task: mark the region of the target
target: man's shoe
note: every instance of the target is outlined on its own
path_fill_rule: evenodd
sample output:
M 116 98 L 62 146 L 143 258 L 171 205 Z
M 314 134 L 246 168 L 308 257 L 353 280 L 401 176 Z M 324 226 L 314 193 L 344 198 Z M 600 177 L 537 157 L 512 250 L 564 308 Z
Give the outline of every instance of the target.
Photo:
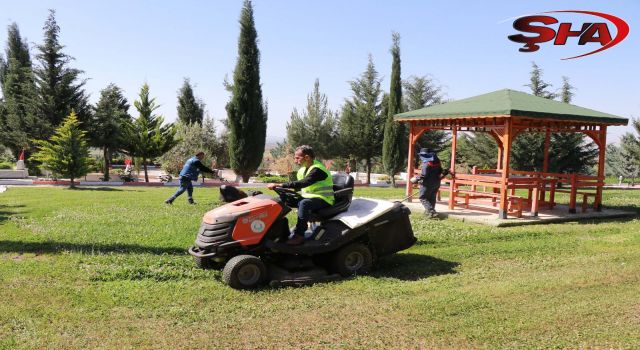
M 188 204 L 195 205 L 196 204 L 193 199 L 189 199 L 188 202 Z
M 164 201 L 165 204 L 172 205 L 172 202 L 174 202 L 170 199 L 168 199 Z
M 303 244 L 305 240 L 304 236 L 298 235 L 294 235 L 294 237 L 286 241 L 286 244 L 289 245 L 298 245 Z

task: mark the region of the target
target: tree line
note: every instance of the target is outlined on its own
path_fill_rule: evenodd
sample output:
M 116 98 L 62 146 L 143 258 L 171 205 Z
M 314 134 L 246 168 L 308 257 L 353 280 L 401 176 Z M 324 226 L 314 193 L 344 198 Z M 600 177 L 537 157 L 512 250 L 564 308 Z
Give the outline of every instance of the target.
M 88 101 L 81 70 L 70 67 L 71 57 L 65 54 L 59 40 L 60 32 L 53 9 L 45 23 L 43 44 L 37 46 L 36 64 L 32 62 L 27 41 L 22 39 L 16 23 L 9 25 L 7 45 L 4 56 L 0 55 L 0 86 L 4 97 L 0 101 L 0 143 L 10 149 L 15 158 L 21 150 L 35 153 L 32 161 L 52 167 L 54 152 L 44 153 L 70 134 L 83 139 L 87 145 L 102 150 L 104 178 L 108 179 L 111 157 L 118 152 L 134 157 L 144 169 L 147 182 L 146 164 L 158 160 L 168 172 L 177 174 L 185 159 L 197 150 L 204 150 L 218 166 L 229 166 L 246 182 L 262 163 L 265 146 L 268 105 L 263 99 L 260 78 L 260 54 L 252 4 L 250 0 L 245 0 L 240 15 L 240 28 L 237 59 L 232 82 L 223 82 L 231 96 L 226 106 L 227 115 L 222 132 L 218 132 L 201 99 L 196 97 L 191 82 L 186 78 L 178 92 L 177 123 L 165 123 L 164 118 L 156 113 L 158 106 L 147 84 L 143 84 L 133 106 L 137 113 L 136 117 L 129 114 L 130 104 L 119 87 L 111 84 L 101 91 L 99 100 L 94 107 Z M 404 124 L 394 122 L 393 116 L 399 113 L 447 102 L 442 86 L 430 75 L 413 75 L 403 80 L 401 74 L 400 35 L 394 32 L 391 36 L 390 52 L 392 63 L 388 93 L 383 87 L 383 83 L 370 54 L 365 70 L 349 83 L 351 93 L 336 111 L 329 110 L 327 96 L 321 92 L 319 78 L 315 81 L 305 107 L 300 110 L 294 108 L 286 126 L 287 138 L 270 152 L 288 168 L 292 165 L 289 157 L 293 147 L 303 144 L 313 145 L 320 159 L 333 159 L 335 169 L 364 169 L 369 182 L 371 171 L 384 172 L 392 177 L 406 167 L 408 131 Z M 581 133 L 552 134 L 549 172 L 590 172 L 596 160 L 597 150 Z M 497 161 L 497 146 L 493 138 L 482 132 L 462 133 L 458 144 L 457 165 L 495 168 Z M 523 170 L 542 170 L 544 135 L 540 133 L 522 133 L 513 141 L 512 168 Z M 542 79 L 542 70 L 533 62 L 528 86 L 534 95 L 570 103 L 575 90 L 566 76 L 559 91 L 551 91 L 552 85 Z M 441 131 L 429 131 L 422 135 L 415 147 L 427 147 L 441 153 L 444 162 L 449 162 L 451 142 L 448 133 Z M 637 146 L 638 140 L 632 135 L 624 137 L 630 140 Z M 78 154 L 81 159 L 86 152 L 81 150 Z
M 275 149 L 272 155 L 277 156 L 286 145 L 315 144 L 320 158 L 333 160 L 338 167 L 365 170 L 369 182 L 372 169 L 388 174 L 393 182 L 394 175 L 406 168 L 407 160 L 408 132 L 402 123 L 393 122 L 393 116 L 399 113 L 447 102 L 442 89 L 430 76 L 412 76 L 405 80 L 401 79 L 400 38 L 399 33 L 392 33 L 392 44 L 390 50 L 392 57 L 391 76 L 388 93 L 381 88 L 382 83 L 371 56 L 364 72 L 356 79 L 350 82 L 352 96 L 345 100 L 339 111 L 329 111 L 327 97 L 319 91 L 319 80 L 315 81 L 313 91 L 307 96 L 307 107 L 301 112 L 294 108 L 287 126 L 287 139 Z M 597 160 L 598 148 L 581 133 L 552 133 L 549 154 L 549 172 L 566 173 L 592 173 Z M 474 166 L 481 168 L 497 168 L 498 147 L 494 138 L 484 132 L 461 133 L 458 143 L 456 164 L 467 170 Z M 513 141 L 511 163 L 513 169 L 532 171 L 543 171 L 545 133 L 527 132 L 521 134 Z M 568 77 L 562 77 L 562 87 L 556 91 L 551 90 L 552 84 L 543 80 L 543 70 L 533 61 L 527 86 L 533 95 L 551 99 L 558 99 L 566 103 L 571 103 L 575 88 L 571 85 Z M 449 133 L 434 130 L 424 133 L 417 142 L 416 148 L 427 147 L 439 152 L 446 164 L 450 162 L 451 145 Z
M 94 106 L 90 104 L 84 87 L 86 80 L 82 78 L 83 71 L 71 67 L 72 57 L 64 53 L 64 46 L 60 42 L 60 28 L 55 19 L 55 11 L 51 9 L 43 28 L 44 36 L 42 44 L 36 46 L 35 63 L 32 59 L 27 41 L 21 36 L 17 23 L 8 25 L 8 38 L 4 55 L 0 55 L 0 88 L 2 95 L 0 102 L 0 145 L 9 150 L 14 160 L 24 150 L 29 168 L 37 174 L 40 165 L 59 175 L 70 174 L 77 176 L 77 172 L 62 172 L 56 164 L 73 155 L 61 154 L 56 157 L 50 151 L 57 148 L 65 137 L 81 137 L 77 144 L 84 144 L 101 150 L 103 179 L 109 180 L 109 170 L 114 153 L 124 154 L 133 158 L 143 167 L 146 181 L 148 181 L 147 165 L 162 156 L 169 166 L 176 167 L 172 162 L 176 157 L 185 158 L 197 148 L 205 150 L 215 159 L 223 163 L 227 161 L 226 135 L 217 135 L 213 120 L 205 115 L 205 106 L 201 99 L 195 98 L 192 84 L 187 78 L 178 92 L 177 123 L 165 123 L 164 117 L 155 113 L 159 105 L 150 94 L 150 87 L 144 82 L 137 98 L 133 103 L 137 116 L 129 115 L 130 104 L 121 88 L 112 83 L 100 91 L 100 98 Z M 75 156 L 78 169 L 84 169 L 88 159 L 82 159 L 87 152 L 83 150 Z M 196 142 L 195 137 L 208 136 Z M 71 150 L 58 147 L 59 152 Z M 83 132 L 68 132 L 77 129 Z M 49 152 L 42 151 L 49 146 Z

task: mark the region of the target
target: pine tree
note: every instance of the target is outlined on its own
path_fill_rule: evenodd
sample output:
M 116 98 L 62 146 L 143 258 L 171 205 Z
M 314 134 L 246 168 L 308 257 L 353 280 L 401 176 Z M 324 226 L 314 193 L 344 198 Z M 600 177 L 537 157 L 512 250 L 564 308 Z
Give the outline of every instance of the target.
M 564 76 L 562 77 L 563 83 L 560 94 L 561 100 L 562 102 L 567 103 L 571 103 L 572 100 L 574 95 L 575 95 L 573 91 L 576 88 L 570 84 L 569 79 L 568 77 Z
M 433 78 L 426 76 L 411 76 L 403 82 L 404 94 L 404 110 L 410 111 L 420 109 L 445 102 L 441 86 L 436 85 Z M 443 151 L 447 146 L 450 140 L 449 136 L 446 132 L 439 130 L 430 130 L 423 133 L 414 146 L 416 149 L 425 148 L 432 149 L 437 152 Z M 405 130 L 405 143 L 408 144 L 408 132 Z M 418 156 L 416 151 L 415 156 L 414 163 L 418 161 Z
M 360 78 L 350 82 L 353 96 L 343 106 L 340 121 L 340 138 L 346 154 L 342 155 L 358 160 L 364 160 L 367 171 L 367 183 L 370 183 L 370 176 L 374 158 L 381 155 L 381 150 L 384 127 L 386 116 L 382 115 L 381 110 L 380 98 L 381 94 L 380 81 L 371 56 L 369 56 L 368 64 L 366 70 L 361 74 Z
M 141 89 L 139 99 L 133 103 L 139 114 L 135 120 L 126 122 L 123 129 L 124 133 L 123 151 L 133 157 L 137 157 L 141 158 L 145 175 L 145 182 L 149 182 L 147 167 L 147 162 L 162 155 L 173 147 L 175 143 L 174 137 L 175 133 L 175 129 L 172 124 L 163 125 L 164 121 L 163 117 L 155 114 L 154 111 L 159 107 L 155 102 L 155 98 L 149 99 L 149 86 L 145 83 Z
M 332 112 L 328 107 L 328 100 L 326 95 L 320 92 L 319 87 L 319 80 L 315 79 L 314 89 L 307 97 L 307 103 L 306 108 L 302 111 L 302 115 L 294 108 L 290 121 L 286 124 L 287 138 L 287 143 L 293 147 L 306 144 L 312 146 L 318 158 L 323 159 L 330 159 L 336 152 L 334 140 L 336 136 L 337 121 Z
M 513 169 L 529 171 L 541 171 L 543 166 L 544 158 L 544 145 L 545 135 L 541 133 L 525 131 L 519 134 L 512 142 L 510 165 Z M 555 94 L 547 91 L 552 85 L 542 80 L 542 71 L 535 62 L 532 62 L 532 70 L 530 73 L 530 84 L 526 84 L 531 90 L 533 95 L 549 99 L 555 99 Z
M 481 169 L 495 169 L 497 166 L 497 160 L 498 148 L 495 139 L 491 136 L 484 132 L 473 132 L 475 133 L 461 135 L 458 141 L 456 157 L 462 163 L 470 167 L 476 166 Z
M 39 140 L 34 141 L 40 150 L 33 155 L 33 158 L 42 163 L 45 168 L 50 170 L 54 174 L 71 180 L 70 188 L 75 188 L 74 180 L 86 175 L 89 171 L 89 152 L 88 143 L 84 131 L 80 128 L 80 124 L 73 110 L 68 117 L 64 119 L 60 127 L 56 129 L 54 134 L 49 141 Z
M 584 134 L 580 133 L 553 133 L 551 139 L 549 171 L 559 173 L 588 173 L 597 162 L 598 148 L 593 142 L 586 142 L 586 138 Z M 563 86 L 559 95 L 564 103 L 570 103 L 574 95 L 573 91 L 574 87 L 569 82 L 569 78 L 563 75 Z
M 259 167 L 264 152 L 266 136 L 267 116 L 267 109 L 263 101 L 260 80 L 260 55 L 257 43 L 257 33 L 255 26 L 251 1 L 245 0 L 241 11 L 240 22 L 241 29 L 238 44 L 238 57 L 233 78 L 233 84 L 229 87 L 232 91 L 231 99 L 226 106 L 228 116 L 229 136 L 229 155 L 231 168 L 242 177 L 243 182 L 247 182 Z
M 535 62 L 532 62 L 532 70 L 530 73 L 530 83 L 525 85 L 529 87 L 533 95 L 549 99 L 554 99 L 557 95 L 547 90 L 547 89 L 552 87 L 552 85 L 542 80 L 542 74 L 543 72 Z
M 407 144 L 406 131 L 405 124 L 396 122 L 393 119 L 394 115 L 402 112 L 402 90 L 401 69 L 400 48 L 399 43 L 400 39 L 400 35 L 394 32 L 392 35 L 393 44 L 390 50 L 393 59 L 390 86 L 388 110 L 386 116 L 386 121 L 384 130 L 384 134 L 382 156 L 382 161 L 385 169 L 392 181 L 393 186 L 395 187 L 395 175 L 406 166 L 405 159 Z
M 54 10 L 51 10 L 43 28 L 44 32 L 44 44 L 36 46 L 39 52 L 37 56 L 39 66 L 35 70 L 37 93 L 37 100 L 35 104 L 39 118 L 39 123 L 45 123 L 48 127 L 40 137 L 46 139 L 51 134 L 51 129 L 57 127 L 65 116 L 69 114 L 72 109 L 76 112 L 78 119 L 85 128 L 90 124 L 86 123 L 90 116 L 90 106 L 88 102 L 88 98 L 83 89 L 85 81 L 78 78 L 84 71 L 68 67 L 69 62 L 74 59 L 62 52 L 64 46 L 59 43 L 60 28 L 56 22 Z
M 8 28 L 8 39 L 6 51 L 6 58 L 0 62 L 0 88 L 3 94 L 4 111 L 0 121 L 0 138 L 3 144 L 11 149 L 16 158 L 23 148 L 29 152 L 32 147 L 31 140 L 38 137 L 42 126 L 36 123 L 33 102 L 35 95 L 35 87 L 34 78 L 28 45 L 26 41 L 22 39 L 17 25 L 13 22 Z
M 185 124 L 197 123 L 198 125 L 202 125 L 204 114 L 204 110 L 205 106 L 203 102 L 195 97 L 191 84 L 189 79 L 185 78 L 183 85 L 178 92 L 178 107 L 177 105 L 178 120 Z
M 132 119 L 128 113 L 129 105 L 127 100 L 124 96 L 122 90 L 114 84 L 111 84 L 101 91 L 101 95 L 89 124 L 89 135 L 92 146 L 101 148 L 103 151 L 104 164 L 103 165 L 104 181 L 109 181 L 109 169 L 112 152 L 120 148 L 123 142 L 124 125 Z
M 620 140 L 620 163 L 616 165 L 617 170 L 622 176 L 631 180 L 631 186 L 635 185 L 635 179 L 640 176 L 640 144 L 638 139 L 631 133 L 625 133 Z

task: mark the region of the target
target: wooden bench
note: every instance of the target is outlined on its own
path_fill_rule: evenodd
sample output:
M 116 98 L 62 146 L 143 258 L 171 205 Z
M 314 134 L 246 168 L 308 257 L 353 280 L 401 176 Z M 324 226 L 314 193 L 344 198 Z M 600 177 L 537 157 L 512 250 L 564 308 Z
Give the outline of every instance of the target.
M 468 190 L 462 190 L 458 189 L 456 192 L 456 196 L 464 197 L 464 207 L 467 208 L 469 207 L 469 200 L 476 198 L 485 198 L 500 199 L 500 193 L 484 192 L 480 192 Z M 516 217 L 521 218 L 522 216 L 522 212 L 525 206 L 524 204 L 526 199 L 522 197 L 513 195 L 507 195 L 508 205 L 507 211 L 514 214 Z
M 593 196 L 595 202 L 596 194 L 597 193 L 585 192 L 576 192 L 576 196 L 581 195 L 583 196 L 581 209 L 583 213 L 587 211 L 588 205 L 588 197 Z M 557 193 L 566 193 L 571 194 L 571 190 L 567 190 L 557 189 L 554 191 Z M 574 208 L 569 208 L 572 209 L 576 209 Z

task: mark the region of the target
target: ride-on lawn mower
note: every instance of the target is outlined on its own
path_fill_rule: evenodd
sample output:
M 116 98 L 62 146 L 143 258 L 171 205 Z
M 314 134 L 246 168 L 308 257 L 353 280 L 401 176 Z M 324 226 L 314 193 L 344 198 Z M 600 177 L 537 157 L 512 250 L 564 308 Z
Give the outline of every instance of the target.
M 398 202 L 359 198 L 352 201 L 353 189 L 353 178 L 346 174 L 333 174 L 335 205 L 313 213 L 311 229 L 305 234 L 306 240 L 304 244 L 296 246 L 284 244 L 290 234 L 289 224 L 286 217 L 299 194 L 288 189 L 276 188 L 279 198 L 257 193 L 248 196 L 233 186 L 221 186 L 221 197 L 230 202 L 206 213 L 193 247 L 189 251 L 199 268 L 223 268 L 223 281 L 235 289 L 252 289 L 267 283 L 273 286 L 309 284 L 367 273 L 377 259 L 411 247 L 416 242 L 409 219 L 410 209 Z

